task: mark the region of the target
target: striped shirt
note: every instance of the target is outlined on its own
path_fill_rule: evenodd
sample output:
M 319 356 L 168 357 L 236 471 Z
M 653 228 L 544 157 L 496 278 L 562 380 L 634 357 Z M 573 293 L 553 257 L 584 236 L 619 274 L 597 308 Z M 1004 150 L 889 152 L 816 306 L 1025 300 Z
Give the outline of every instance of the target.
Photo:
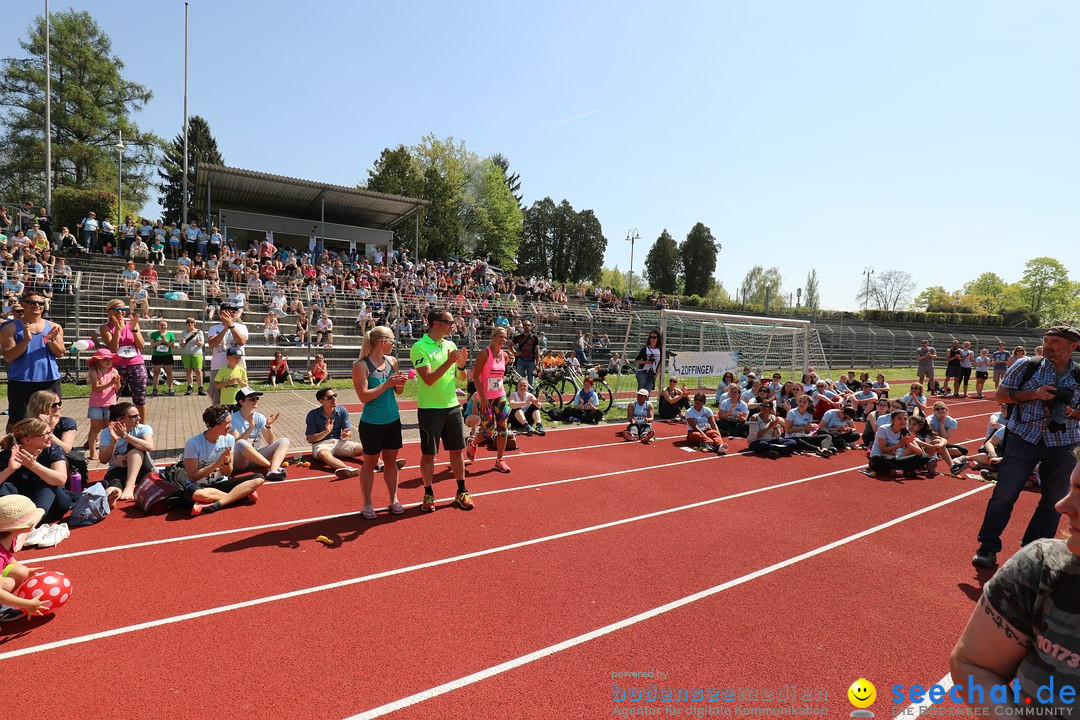
M 1016 403 L 1009 413 L 1007 424 L 1009 432 L 1017 434 L 1028 442 L 1035 444 L 1041 441 L 1047 446 L 1056 447 L 1080 444 L 1080 424 L 1074 419 L 1065 419 L 1066 429 L 1061 432 L 1049 432 L 1046 427 L 1049 420 L 1049 410 L 1047 404 L 1040 400 Z M 1027 358 L 1022 358 L 1013 364 L 1002 379 L 1001 386 L 1007 389 L 1029 391 L 1045 385 L 1057 386 L 1077 389 L 1077 383 L 1073 373 L 1077 366 L 1071 361 L 1065 373 L 1059 377 L 1052 363 L 1048 361 L 1042 363 L 1023 387 L 1019 387 L 1025 369 L 1032 360 Z M 1074 406 L 1080 397 L 1075 397 L 1070 404 Z
M 1069 717 L 1074 705 L 1061 700 L 1056 690 L 1068 685 L 1077 688 L 1080 682 L 1080 558 L 1072 553 L 1063 541 L 1055 540 L 1037 540 L 1023 548 L 1006 562 L 984 587 L 984 597 L 988 605 L 998 611 L 1013 628 L 1031 638 L 1031 646 L 1015 672 L 1021 688 L 1020 707 L 1054 708 L 1056 714 L 1042 716 L 1063 719 Z M 1055 687 L 1054 704 L 1044 704 L 1036 695 L 1038 688 L 1052 683 Z M 1030 697 L 1030 706 L 1024 701 Z

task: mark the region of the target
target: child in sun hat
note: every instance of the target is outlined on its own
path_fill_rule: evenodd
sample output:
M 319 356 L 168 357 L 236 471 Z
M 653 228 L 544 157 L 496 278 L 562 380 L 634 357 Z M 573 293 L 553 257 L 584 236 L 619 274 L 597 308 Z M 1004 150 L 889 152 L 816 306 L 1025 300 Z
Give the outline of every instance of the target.
M 45 510 L 37 508 L 29 498 L 15 493 L 0 497 L 0 622 L 7 622 L 26 615 L 33 615 L 39 612 L 45 604 L 39 599 L 24 599 L 16 596 L 12 593 L 28 578 L 33 570 L 14 560 L 14 553 L 19 551 L 30 532 L 42 519 Z
M 91 424 L 88 439 L 89 460 L 97 460 L 98 435 L 109 422 L 109 407 L 118 402 L 118 392 L 121 385 L 121 380 L 118 371 L 114 369 L 112 363 L 114 355 L 108 348 L 98 348 L 88 361 L 87 383 L 91 392 L 89 401 L 88 414 Z

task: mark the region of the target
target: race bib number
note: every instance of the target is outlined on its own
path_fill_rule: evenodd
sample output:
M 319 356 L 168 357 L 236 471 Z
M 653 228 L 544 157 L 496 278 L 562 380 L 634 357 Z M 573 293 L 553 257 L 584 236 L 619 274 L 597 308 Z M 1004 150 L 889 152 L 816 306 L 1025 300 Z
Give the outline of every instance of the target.
M 138 353 L 135 347 L 130 345 L 119 347 L 118 351 L 118 355 L 123 358 L 132 358 L 137 357 Z
M 502 385 L 501 378 L 494 377 L 490 377 L 487 382 L 487 386 L 486 388 L 488 392 L 498 391 Z
M 639 424 L 641 424 L 645 423 L 645 418 L 640 416 L 635 418 L 635 422 Z
M 166 354 L 171 352 L 170 346 L 165 344 L 160 344 L 156 347 L 156 351 L 160 354 Z

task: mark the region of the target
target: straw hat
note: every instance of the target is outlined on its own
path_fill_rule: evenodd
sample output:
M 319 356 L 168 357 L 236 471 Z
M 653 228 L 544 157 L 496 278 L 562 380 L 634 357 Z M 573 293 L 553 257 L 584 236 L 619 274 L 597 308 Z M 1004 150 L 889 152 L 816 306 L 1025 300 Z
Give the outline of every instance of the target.
M 19 530 L 29 530 L 35 527 L 40 521 L 44 514 L 44 510 L 36 507 L 30 499 L 21 495 L 14 494 L 0 497 L 0 532 L 7 532 Z

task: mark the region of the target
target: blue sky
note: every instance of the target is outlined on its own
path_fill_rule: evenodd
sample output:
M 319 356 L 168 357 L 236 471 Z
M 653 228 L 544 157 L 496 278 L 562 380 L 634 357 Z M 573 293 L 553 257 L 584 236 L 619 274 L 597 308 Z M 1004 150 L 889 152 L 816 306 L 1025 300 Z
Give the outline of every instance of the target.
M 520 175 L 527 205 L 547 195 L 596 212 L 609 242 L 605 265 L 630 268 L 629 229 L 640 230 L 633 266 L 640 272 L 647 249 L 665 227 L 680 241 L 697 221 L 708 225 L 722 245 L 716 277 L 733 293 L 752 264 L 780 267 L 786 293 L 804 285 L 808 270 L 817 268 L 825 307 L 853 308 L 864 268 L 909 270 L 921 288 L 941 284 L 951 289 L 989 269 L 1014 282 L 1031 256 L 1054 255 L 1080 280 L 1080 97 L 1074 85 L 1080 74 L 1080 4 L 1065 0 L 1025 3 L 988 1 L 822 2 L 561 2 L 401 2 L 192 0 L 189 112 L 207 117 L 228 165 L 350 185 L 362 180 L 383 147 L 416 143 L 425 133 L 456 137 L 481 156 L 501 151 Z M 137 119 L 143 127 L 172 138 L 182 124 L 183 1 L 85 0 L 50 7 L 88 10 L 109 34 L 130 78 L 152 87 L 156 96 Z M 43 0 L 4 3 L 8 38 L 43 11 Z

